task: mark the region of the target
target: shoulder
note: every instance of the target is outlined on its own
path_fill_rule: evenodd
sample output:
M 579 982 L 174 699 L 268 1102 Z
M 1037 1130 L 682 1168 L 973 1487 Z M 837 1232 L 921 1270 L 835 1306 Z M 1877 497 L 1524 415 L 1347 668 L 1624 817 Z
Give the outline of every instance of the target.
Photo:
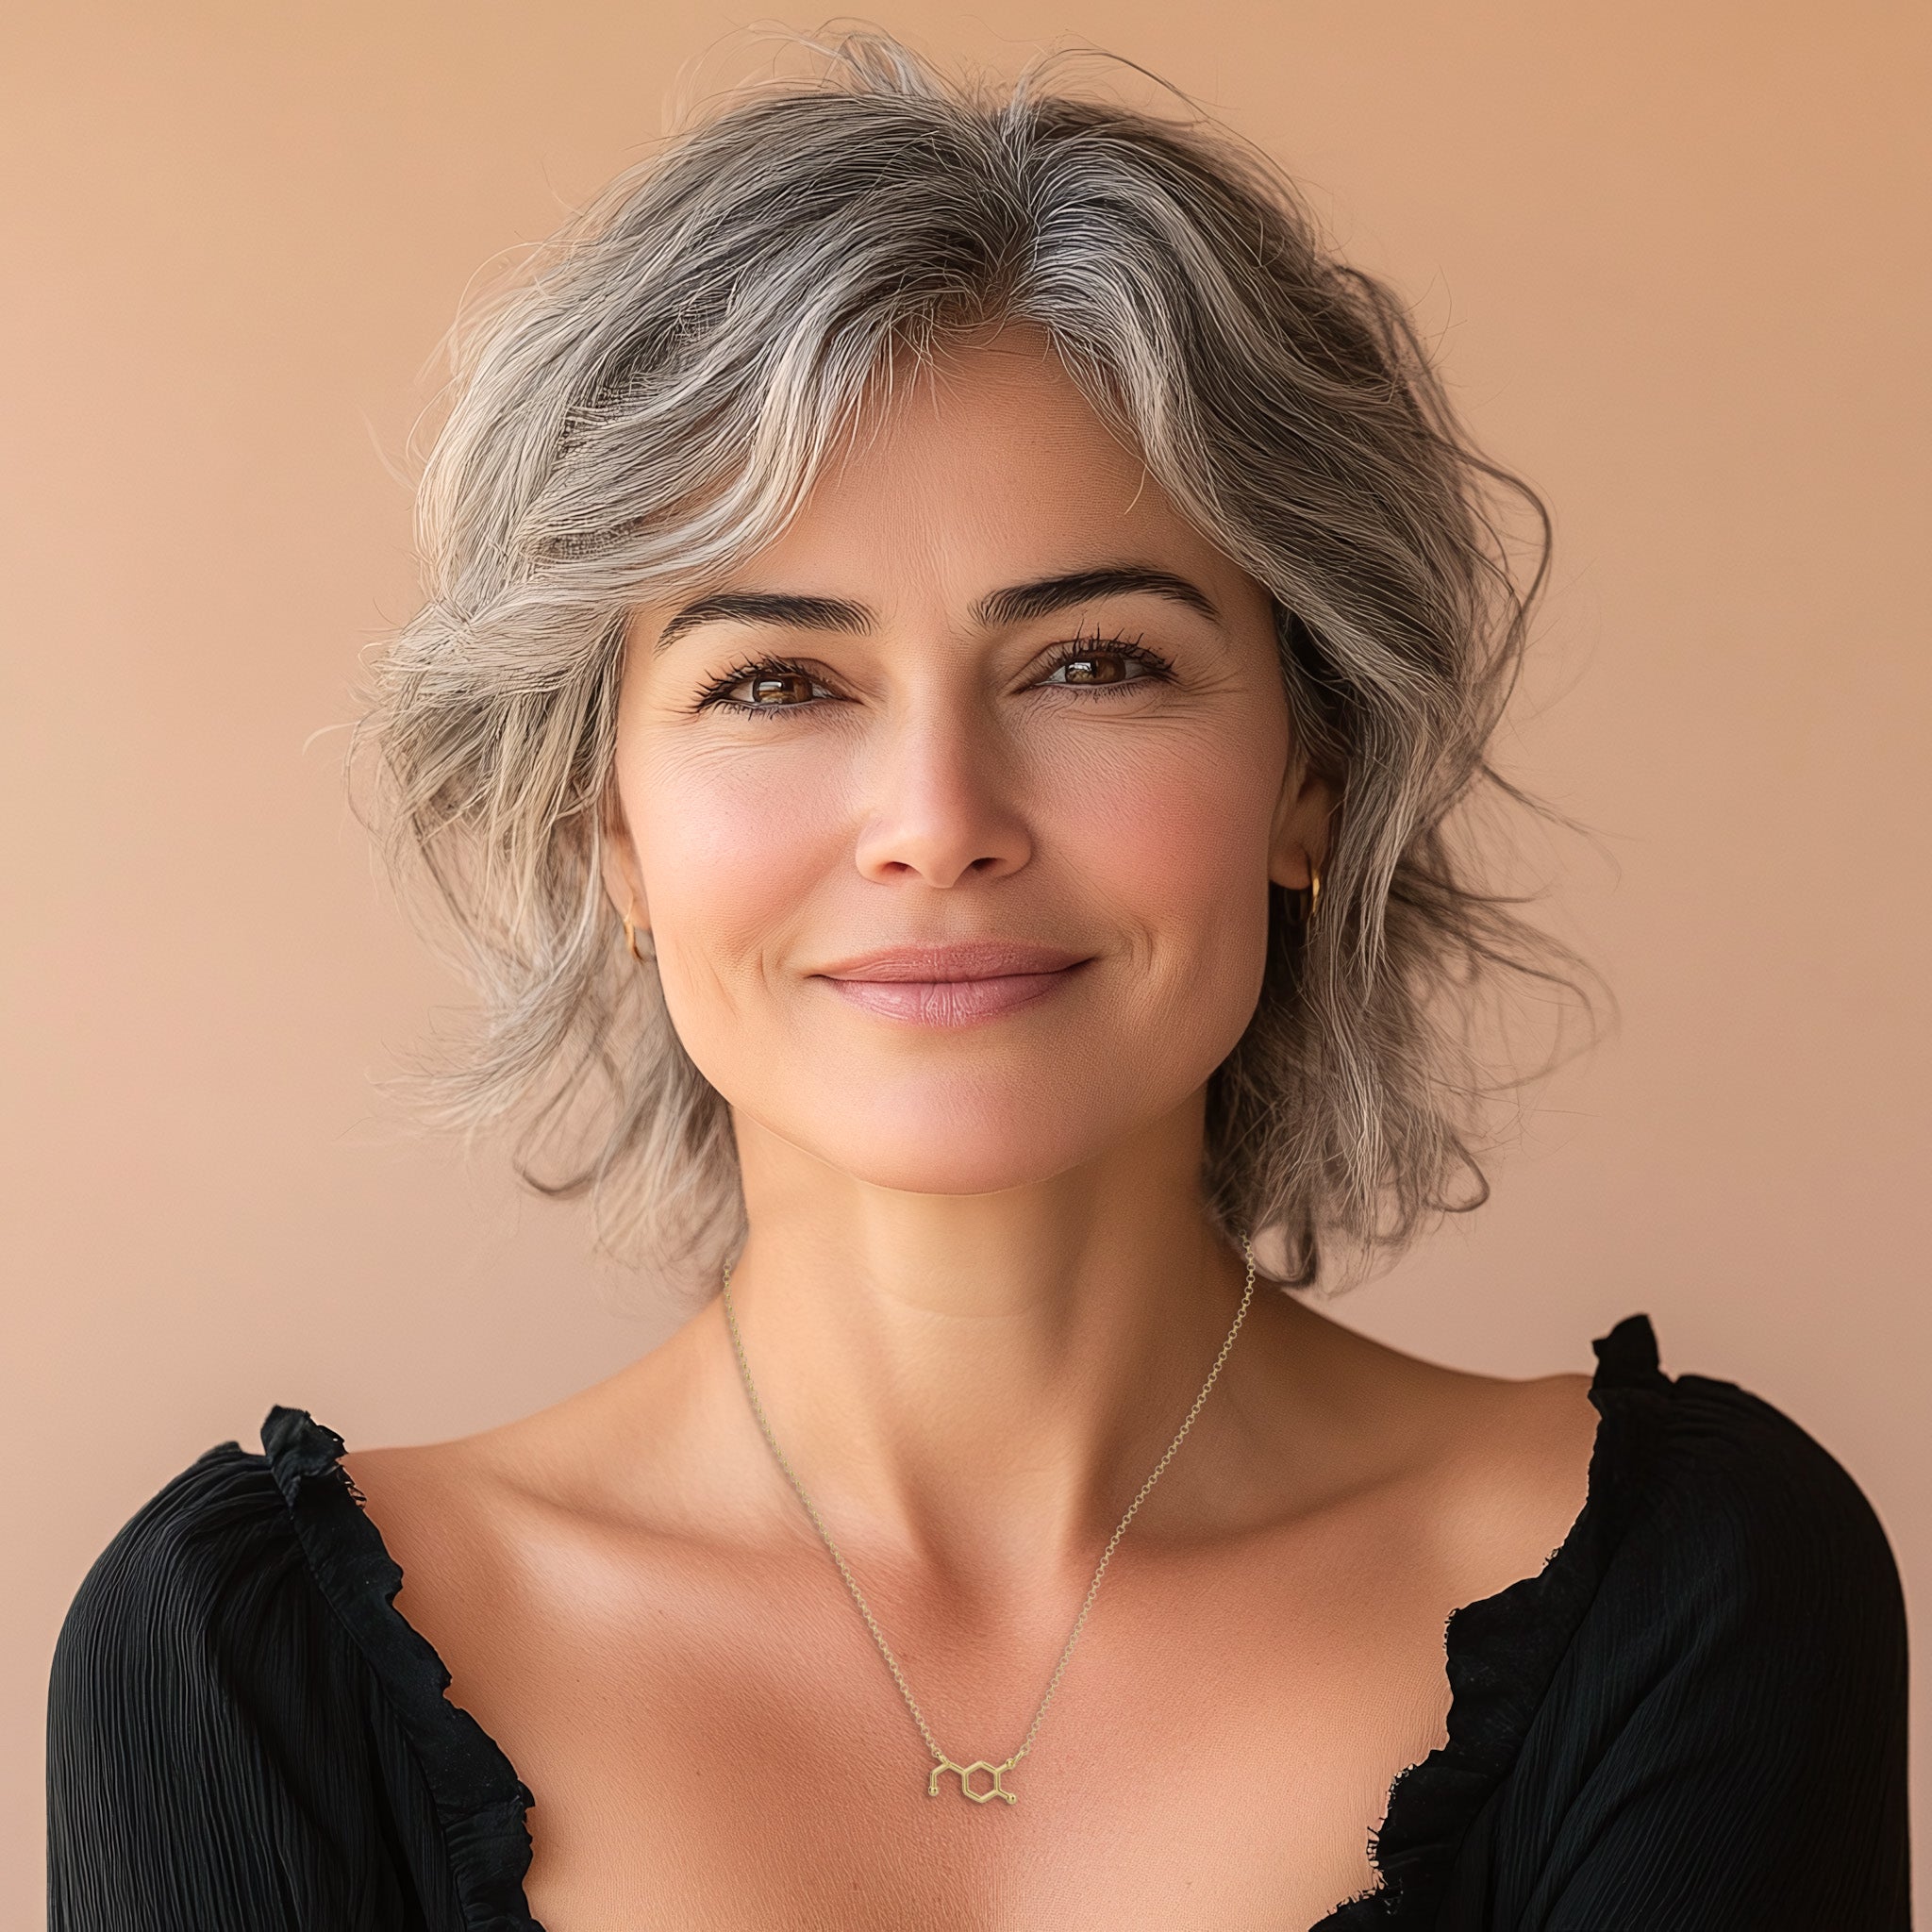
M 212 1447 L 157 1491 L 108 1542 L 75 1591 L 57 1642 L 50 1682 L 50 1737 L 57 1750 L 100 1748 L 142 1726 L 165 1733 L 176 1750 L 215 1738 L 261 1741 L 279 1729 L 319 1740 L 350 1724 L 393 1687 L 383 1682 L 386 1664 L 407 1651 L 388 1609 L 400 1579 L 341 1464 L 342 1440 L 302 1410 L 275 1407 L 263 1424 L 261 1454 L 229 1441 Z
M 1592 1394 L 1604 1416 L 1593 1469 L 1587 1556 L 1596 1579 L 1585 1621 L 1562 1655 L 1558 1692 L 1541 1712 L 1543 1761 L 1570 1765 L 1574 1778 L 1576 1863 L 1562 1903 L 1565 1924 L 1905 1925 L 1908 1890 L 1907 1629 L 1897 1565 L 1877 1513 L 1851 1474 L 1799 1420 L 1737 1382 L 1703 1374 L 1664 1374 L 1647 1318 L 1632 1315 L 1597 1342 L 1601 1367 Z
M 1888 1597 L 1902 1603 L 1895 1559 L 1880 1519 L 1867 1495 L 1846 1467 L 1794 1416 L 1734 1381 L 1692 1372 L 1669 1376 L 1659 1370 L 1614 1384 L 1606 1397 L 1648 1403 L 1651 1438 L 1642 1500 L 1648 1519 L 1670 1532 L 1681 1560 L 1733 1586 L 1828 1588 L 1834 1597 L 1857 1591 L 1863 1605 L 1879 1612 Z
M 301 1410 L 275 1408 L 264 1424 L 262 1455 L 222 1443 L 165 1485 L 113 1539 L 80 1586 L 58 1642 L 48 1705 L 49 1875 L 58 1925 L 165 1924 L 264 1932 L 270 1925 L 415 1925 L 431 1896 L 474 1924 L 510 1924 L 530 1854 L 526 1790 L 475 1722 L 443 1696 L 450 1678 L 435 1652 L 393 1607 L 401 1576 L 341 1463 L 342 1440 Z
M 165 1484 L 111 1540 L 84 1577 L 65 1620 L 56 1658 L 57 1690 L 83 1669 L 92 1675 L 127 1658 L 133 1645 L 151 1657 L 171 1652 L 208 1669 L 219 1661 L 224 1629 L 245 1630 L 271 1600 L 303 1593 L 303 1555 L 267 1458 L 230 1441 L 212 1448 Z
M 236 1833 L 223 1877 L 255 1907 L 274 1895 L 275 1846 L 295 1858 L 306 1819 L 341 1819 L 348 1804 L 344 1744 L 367 1716 L 367 1681 L 316 1588 L 271 1458 L 229 1442 L 212 1448 L 163 1486 L 109 1541 L 78 1588 L 55 1646 L 47 1705 L 49 1874 L 59 1924 L 95 1923 L 90 1903 L 174 1869 L 214 1827 Z M 140 1922 L 177 1924 L 151 1900 Z M 210 1908 L 209 1924 L 232 1923 Z M 265 1911 L 256 1923 L 282 1924 Z
M 283 1723 L 307 1724 L 321 1710 L 337 1707 L 364 1674 L 316 1566 L 332 1560 L 369 1570 L 367 1556 L 303 1521 L 326 1511 L 304 1489 L 333 1487 L 353 1512 L 352 1491 L 334 1463 L 341 1441 L 301 1411 L 277 1407 L 263 1424 L 264 1453 L 247 1452 L 232 1441 L 212 1447 L 161 1487 L 111 1539 L 82 1580 L 64 1619 L 53 1659 L 49 1713 L 55 1744 L 92 1737 L 98 1744 L 149 1723 L 185 1743 L 198 1731 L 257 1732 Z
M 1903 1707 L 1907 1670 L 1907 1615 L 1896 1559 L 1876 1510 L 1849 1470 L 1792 1415 L 1734 1381 L 1699 1373 L 1664 1374 L 1647 1317 L 1632 1315 L 1597 1344 L 1601 1362 L 1592 1398 L 1604 1414 L 1591 1494 L 1617 1543 L 1605 1577 L 1601 1609 L 1641 1617 L 1678 1657 L 1728 1643 L 1737 1660 L 1824 1696 L 1856 1694 Z

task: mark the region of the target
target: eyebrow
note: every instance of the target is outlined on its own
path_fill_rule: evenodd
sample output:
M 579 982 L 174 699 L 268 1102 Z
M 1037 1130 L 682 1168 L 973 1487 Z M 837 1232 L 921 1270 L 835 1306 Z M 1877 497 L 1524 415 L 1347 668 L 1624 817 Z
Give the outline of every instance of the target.
M 1194 584 L 1172 572 L 1137 564 L 1121 564 L 1059 575 L 993 591 L 975 602 L 971 615 L 983 628 L 1003 628 L 1108 597 L 1144 593 L 1163 597 L 1220 624 L 1221 614 L 1211 600 Z M 867 633 L 876 625 L 876 616 L 867 606 L 847 600 L 779 592 L 726 591 L 706 595 L 681 608 L 665 623 L 653 651 L 659 654 L 687 632 L 708 622 L 729 621 L 798 629 Z
M 702 597 L 683 607 L 667 621 L 654 648 L 654 655 L 664 650 L 688 631 L 705 624 L 724 621 L 804 629 L 831 630 L 863 633 L 873 628 L 874 614 L 863 606 L 844 600 L 774 592 L 719 592 Z

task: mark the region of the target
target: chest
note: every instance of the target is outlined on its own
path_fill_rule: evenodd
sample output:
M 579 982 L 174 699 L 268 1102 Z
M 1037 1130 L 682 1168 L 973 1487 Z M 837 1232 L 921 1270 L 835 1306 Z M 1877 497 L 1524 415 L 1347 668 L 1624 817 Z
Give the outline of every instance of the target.
M 1027 1756 L 1001 1780 L 1015 1801 L 969 1802 L 951 1774 L 930 1794 L 933 1758 L 853 1602 L 827 1560 L 727 1566 L 658 1552 L 580 1564 L 566 1599 L 539 1590 L 493 1602 L 487 1620 L 447 1614 L 436 1637 L 456 1675 L 451 1691 L 491 1731 L 535 1794 L 530 1907 L 549 1932 L 837 1926 L 858 1932 L 1104 1924 L 1128 1932 L 1304 1932 L 1339 1902 L 1374 1882 L 1367 1848 L 1395 1774 L 1441 1741 L 1448 1705 L 1441 1627 L 1466 1584 L 1391 1555 L 1406 1540 L 1367 1535 L 1360 1524 L 1252 1540 L 1210 1554 L 1124 1546 L 1109 1570 Z M 1005 1605 L 924 1601 L 874 1575 L 867 1597 L 939 1746 L 958 1763 L 1005 1760 L 1026 1736 L 1083 1591 Z

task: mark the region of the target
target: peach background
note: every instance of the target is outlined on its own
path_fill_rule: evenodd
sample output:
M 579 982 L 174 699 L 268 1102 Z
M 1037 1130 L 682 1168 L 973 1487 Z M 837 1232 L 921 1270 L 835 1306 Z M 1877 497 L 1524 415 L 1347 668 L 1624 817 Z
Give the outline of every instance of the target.
M 360 1444 L 462 1431 L 550 1401 L 650 1344 L 663 1320 L 612 1312 L 613 1276 L 585 1258 L 581 1222 L 385 1122 L 367 1082 L 455 991 L 419 954 L 342 805 L 337 765 L 358 654 L 408 608 L 408 496 L 397 465 L 435 342 L 478 265 L 553 224 L 657 131 L 680 71 L 742 18 L 690 0 L 338 0 L 330 6 L 17 4 L 5 64 L 4 574 L 8 1082 L 1 1414 L 8 1578 L 0 1599 L 0 1922 L 26 1924 L 39 1907 L 42 1694 L 58 1621 L 88 1561 L 141 1500 L 209 1442 L 253 1433 L 272 1401 L 305 1405 Z M 1005 67 L 1062 31 L 1114 47 L 1187 86 L 1304 176 L 1352 252 L 1416 297 L 1478 432 L 1553 498 L 1561 556 L 1511 765 L 1601 834 L 1555 843 L 1564 928 L 1591 950 L 1623 999 L 1622 1035 L 1555 1085 L 1489 1207 L 1338 1311 L 1414 1351 L 1513 1375 L 1591 1368 L 1590 1339 L 1633 1309 L 1653 1315 L 1668 1368 L 1733 1378 L 1790 1410 L 1853 1470 L 1888 1525 L 1915 1606 L 1932 1591 L 1932 1450 L 1924 1422 L 1928 841 L 1924 599 L 1926 14 L 1917 8 L 1633 0 L 1590 10 L 1521 0 L 1004 4 L 953 10 L 908 0 L 884 25 Z

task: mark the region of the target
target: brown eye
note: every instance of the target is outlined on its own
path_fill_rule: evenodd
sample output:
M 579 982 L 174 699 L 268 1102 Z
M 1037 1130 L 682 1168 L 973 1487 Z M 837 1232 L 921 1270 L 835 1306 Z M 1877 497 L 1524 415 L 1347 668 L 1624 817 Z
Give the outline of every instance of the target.
M 750 711 L 791 711 L 796 703 L 809 703 L 816 680 L 782 665 L 770 665 L 761 671 L 752 671 L 718 691 L 720 696 Z
M 819 701 L 815 694 L 824 688 L 806 665 L 780 659 L 737 663 L 702 693 L 693 708 L 700 711 L 712 708 L 744 716 L 761 713 L 770 716 L 783 710 L 809 708 Z
M 1105 685 L 1129 681 L 1127 658 L 1118 653 L 1100 653 L 1068 659 L 1057 668 L 1066 673 L 1065 683 L 1084 685 Z
M 1126 641 L 1100 643 L 1090 641 L 1067 646 L 1048 668 L 1043 681 L 1064 688 L 1075 688 L 1091 691 L 1110 691 L 1133 685 L 1161 682 L 1170 675 L 1167 662 L 1143 645 Z
M 757 673 L 741 680 L 732 691 L 748 692 L 745 702 L 755 707 L 781 708 L 791 698 L 809 699 L 812 681 L 801 672 L 778 670 Z

